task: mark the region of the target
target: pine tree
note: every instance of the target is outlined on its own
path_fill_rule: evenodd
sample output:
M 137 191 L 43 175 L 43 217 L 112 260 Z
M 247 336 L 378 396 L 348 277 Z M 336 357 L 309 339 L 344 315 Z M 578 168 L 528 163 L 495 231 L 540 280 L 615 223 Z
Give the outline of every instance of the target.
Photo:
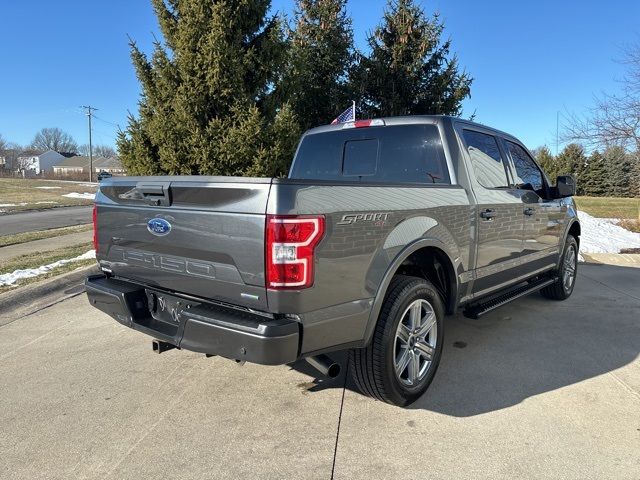
M 557 176 L 557 169 L 555 163 L 555 158 L 552 154 L 549 148 L 545 145 L 536 149 L 533 153 L 534 153 L 536 160 L 546 174 L 548 178 L 553 185 Z
M 291 104 L 303 130 L 319 125 L 328 123 L 351 103 L 347 80 L 355 59 L 351 21 L 346 12 L 346 0 L 297 0 L 294 15 L 294 27 L 288 35 L 290 44 L 287 57 L 287 64 L 276 96 L 279 101 L 287 101 Z
M 580 195 L 584 193 L 583 185 L 585 184 L 586 180 L 585 176 L 587 160 L 584 149 L 580 144 L 572 143 L 564 147 L 564 149 L 560 152 L 556 158 L 556 175 L 570 174 L 576 179 L 578 194 Z
M 630 195 L 634 197 L 640 197 L 640 158 L 637 152 L 633 154 L 629 154 L 630 158 L 632 159 L 633 167 L 631 175 L 631 182 L 630 189 L 631 187 Z M 640 210 L 639 212 L 639 220 L 640 218 Z
M 584 195 L 591 196 L 603 196 L 610 195 L 610 184 L 608 176 L 608 171 L 607 164 L 602 153 L 595 151 L 591 153 L 588 159 L 588 163 L 587 174 L 584 180 Z
M 622 147 L 617 146 L 606 149 L 604 153 L 604 157 L 607 167 L 607 171 L 610 184 L 610 191 L 609 195 L 619 197 L 627 197 L 631 196 L 632 184 L 633 163 L 631 158 Z
M 414 0 L 389 0 L 382 23 L 369 35 L 368 42 L 371 51 L 368 56 L 362 56 L 353 80 L 361 94 L 362 110 L 369 116 L 383 116 L 421 114 L 442 114 L 459 115 L 462 110 L 461 102 L 469 96 L 472 79 L 467 73 L 459 70 L 457 58 L 449 53 L 451 45 L 450 40 L 441 41 L 444 26 L 436 13 L 430 19 Z
M 266 18 L 271 0 L 152 0 L 164 41 L 157 41 L 150 59 L 131 41 L 131 55 L 142 90 L 138 117 L 130 115 L 127 130 L 119 134 L 118 146 L 123 165 L 132 174 L 204 174 L 237 175 L 275 170 L 282 174 L 282 168 L 273 169 L 268 154 L 274 149 L 278 150 L 299 133 L 294 130 L 284 132 L 277 129 L 288 123 L 291 113 L 287 106 L 277 109 L 265 107 L 275 80 L 284 60 L 285 46 L 279 18 Z

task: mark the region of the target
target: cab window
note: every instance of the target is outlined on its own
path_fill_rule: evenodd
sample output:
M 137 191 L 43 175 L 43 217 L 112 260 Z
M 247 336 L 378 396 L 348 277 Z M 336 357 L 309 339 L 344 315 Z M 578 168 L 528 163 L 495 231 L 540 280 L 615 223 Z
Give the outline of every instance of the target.
M 480 185 L 487 188 L 509 188 L 509 181 L 507 176 L 507 172 L 496 138 L 492 135 L 487 134 L 471 130 L 464 130 L 463 134 L 475 176 Z
M 506 145 L 513 164 L 514 173 L 515 179 L 514 178 L 515 187 L 533 190 L 540 193 L 544 188 L 544 183 L 542 173 L 534 161 L 529 155 L 524 148 L 519 145 L 509 141 L 505 141 Z

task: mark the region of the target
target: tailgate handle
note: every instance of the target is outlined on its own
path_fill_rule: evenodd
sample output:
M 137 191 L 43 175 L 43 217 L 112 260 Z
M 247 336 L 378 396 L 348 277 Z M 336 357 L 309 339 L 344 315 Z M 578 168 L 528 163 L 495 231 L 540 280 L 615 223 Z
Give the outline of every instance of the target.
M 171 202 L 170 193 L 170 182 L 164 182 L 148 183 L 138 182 L 135 189 L 139 192 L 147 204 L 154 206 L 170 206 Z

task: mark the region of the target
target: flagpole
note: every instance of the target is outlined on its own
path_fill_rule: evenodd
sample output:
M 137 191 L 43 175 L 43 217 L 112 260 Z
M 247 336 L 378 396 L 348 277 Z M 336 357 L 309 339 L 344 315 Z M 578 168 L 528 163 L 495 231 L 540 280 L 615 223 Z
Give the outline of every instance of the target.
M 355 122 L 356 118 L 356 103 L 354 100 L 352 104 L 353 112 L 353 119 Z

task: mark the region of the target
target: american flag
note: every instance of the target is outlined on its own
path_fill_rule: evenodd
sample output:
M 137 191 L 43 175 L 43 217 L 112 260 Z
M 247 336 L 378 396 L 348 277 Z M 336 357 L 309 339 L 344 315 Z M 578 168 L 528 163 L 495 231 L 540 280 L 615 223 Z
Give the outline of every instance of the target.
M 353 102 L 352 106 L 347 109 L 331 122 L 332 125 L 348 122 L 353 121 L 355 121 L 355 102 Z

